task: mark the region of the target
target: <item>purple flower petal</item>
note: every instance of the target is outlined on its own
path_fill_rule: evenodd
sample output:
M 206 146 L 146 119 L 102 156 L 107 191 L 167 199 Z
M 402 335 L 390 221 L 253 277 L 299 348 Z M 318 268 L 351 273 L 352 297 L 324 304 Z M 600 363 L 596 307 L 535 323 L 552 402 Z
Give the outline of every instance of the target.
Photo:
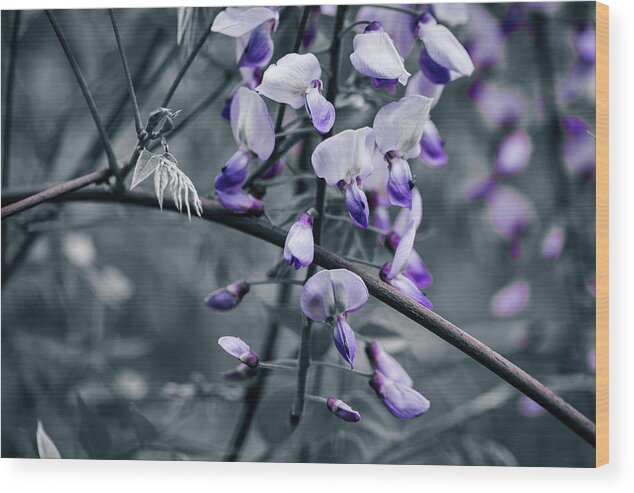
M 454 72 L 463 76 L 470 76 L 474 70 L 474 65 L 467 51 L 462 45 L 451 31 L 446 27 L 437 23 L 431 14 L 424 14 L 419 23 L 419 37 L 423 42 L 427 55 L 437 64 L 449 71 Z M 433 81 L 439 83 L 434 78 L 428 77 Z
M 271 166 L 260 176 L 260 180 L 271 180 L 277 177 L 284 171 L 285 167 L 285 160 L 280 159 Z
M 303 312 L 310 320 L 321 322 L 358 310 L 367 303 L 369 295 L 366 285 L 359 276 L 345 269 L 321 270 L 307 280 L 303 287 L 300 299 L 300 304 Z
M 223 192 L 231 191 L 237 187 L 241 187 L 245 182 L 247 178 L 248 172 L 249 154 L 242 151 L 237 151 L 230 157 L 225 166 L 221 169 L 221 173 L 216 178 L 214 184 L 216 190 Z
M 249 150 L 256 154 L 260 160 L 264 161 L 269 158 L 272 153 L 275 143 L 275 134 L 273 124 L 265 103 L 256 92 L 245 87 L 241 87 L 237 91 L 231 103 L 231 125 L 234 137 L 242 150 Z
M 354 360 L 356 353 L 356 340 L 354 332 L 347 322 L 346 318 L 343 316 L 338 316 L 333 327 L 333 339 L 335 346 L 340 354 L 349 365 L 352 370 L 353 367 Z
M 564 245 L 565 237 L 564 229 L 560 226 L 552 226 L 542 241 L 542 247 L 541 249 L 543 258 L 550 261 L 557 260 L 560 256 Z
M 423 289 L 429 286 L 433 283 L 433 277 L 421 258 L 415 250 L 413 250 L 410 255 L 407 266 L 403 274 L 413 282 L 418 289 Z
M 419 64 L 421 71 L 428 80 L 435 84 L 444 85 L 450 82 L 452 78 L 450 70 L 433 60 L 427 51 L 423 48 L 420 53 L 419 60 Z
M 269 63 L 273 54 L 274 46 L 269 29 L 260 26 L 252 32 L 247 45 L 238 62 L 238 67 L 264 67 Z
M 306 54 L 290 53 L 268 67 L 264 73 L 262 82 L 255 90 L 261 94 L 277 102 L 290 105 L 294 109 L 300 109 L 305 103 L 304 95 L 311 86 L 312 82 L 321 78 L 321 67 L 316 56 L 310 53 Z
M 425 125 L 423 134 L 420 143 L 421 150 L 420 157 L 429 167 L 434 168 L 442 167 L 446 165 L 448 161 L 447 155 L 444 149 L 444 142 L 440 135 L 436 126 L 431 120 L 428 120 Z
M 503 236 L 512 240 L 516 238 L 532 219 L 534 215 L 533 208 L 524 196 L 510 187 L 504 186 L 497 186 L 488 197 L 487 202 L 490 219 L 495 229 Z
M 573 35 L 573 41 L 578 58 L 582 62 L 590 65 L 594 65 L 596 61 L 596 34 L 592 23 L 588 21 L 580 25 L 575 31 Z
M 366 345 L 366 352 L 372 366 L 373 370 L 378 371 L 394 382 L 407 387 L 413 387 L 413 382 L 411 378 L 397 360 L 387 353 L 383 349 L 377 342 L 374 341 Z
M 505 137 L 499 145 L 496 162 L 496 173 L 501 176 L 512 176 L 523 170 L 529 161 L 532 150 L 532 144 L 529 136 L 524 130 L 516 130 Z
M 432 104 L 432 100 L 423 96 L 414 95 L 405 97 L 398 101 L 387 104 L 378 111 L 374 119 L 373 126 L 376 142 L 381 153 L 385 155 L 389 153 L 400 157 L 413 158 L 419 154 L 419 145 Z M 413 155 L 409 155 L 414 151 L 418 151 Z
M 478 106 L 484 117 L 492 124 L 496 126 L 511 126 L 516 124 L 520 117 L 524 114 L 526 107 L 526 102 L 522 97 L 513 91 L 486 84 L 480 80 L 474 82 L 471 87 L 469 92 L 470 96 L 478 103 Z
M 406 85 L 411 74 L 404 67 L 403 60 L 399 54 L 390 36 L 384 31 L 372 31 L 356 35 L 353 40 L 353 52 L 350 56 L 351 63 L 358 72 L 365 76 L 376 79 L 386 79 L 390 80 L 397 79 L 402 85 Z
M 389 177 L 386 189 L 389 204 L 410 209 L 412 206 L 412 189 L 414 189 L 414 183 L 409 164 L 405 159 L 396 157 L 389 160 Z
M 589 132 L 589 128 L 583 120 L 575 117 L 565 117 L 562 122 L 564 134 L 563 153 L 565 162 L 574 171 L 586 175 L 590 177 L 594 177 L 596 172 L 596 144 L 595 140 Z
M 223 377 L 229 380 L 243 380 L 247 379 L 258 373 L 253 369 L 243 363 L 241 363 L 233 369 L 224 372 Z
M 516 281 L 498 291 L 491 300 L 491 307 L 492 311 L 496 316 L 505 317 L 512 316 L 520 312 L 526 305 L 530 296 L 530 287 L 528 283 L 524 281 Z
M 341 182 L 348 184 L 358 177 L 363 179 L 371 174 L 373 169 L 374 133 L 368 126 L 357 130 L 346 130 L 326 139 L 319 143 L 312 154 L 311 161 L 315 172 L 320 178 L 324 178 L 329 186 L 339 186 Z
M 590 64 L 577 60 L 568 73 L 558 86 L 557 91 L 557 96 L 560 101 L 565 102 L 573 101 L 585 93 L 590 94 L 594 97 L 595 85 L 595 76 L 596 72 L 594 64 Z
M 503 48 L 504 38 L 500 25 L 496 19 L 492 16 L 484 6 L 476 4 L 471 6 L 471 16 L 469 24 L 471 35 L 467 44 L 467 49 L 475 66 L 481 69 L 485 69 L 497 64 L 501 57 Z
M 246 214 L 260 215 L 263 210 L 263 205 L 261 201 L 251 195 L 240 187 L 226 191 L 216 190 L 217 196 L 224 207 L 231 212 Z
M 347 422 L 358 422 L 361 418 L 360 414 L 344 402 L 334 397 L 327 399 L 326 406 L 330 412 L 340 419 Z
M 226 352 L 239 360 L 250 368 L 256 368 L 259 362 L 257 354 L 253 352 L 247 344 L 238 337 L 230 336 L 223 336 L 218 339 L 218 343 Z
M 494 190 L 497 184 L 497 176 L 493 175 L 490 175 L 484 178 L 476 180 L 469 184 L 466 188 L 465 193 L 468 199 L 472 200 L 483 199 L 488 197 Z
M 242 299 L 249 291 L 249 285 L 244 280 L 240 280 L 225 287 L 216 290 L 211 293 L 205 298 L 205 302 L 208 307 L 217 310 L 230 310 L 239 304 Z
M 283 258 L 289 265 L 293 265 L 297 269 L 310 265 L 313 261 L 314 252 L 313 225 L 312 217 L 307 213 L 302 213 L 291 227 L 287 236 L 284 248 Z
M 350 184 L 346 186 L 346 206 L 350 217 L 356 226 L 363 229 L 367 229 L 369 220 L 369 208 L 367 198 L 364 192 L 359 187 L 356 180 L 353 180 Z
M 389 284 L 409 298 L 430 310 L 433 310 L 433 305 L 423 292 L 418 289 L 412 280 L 411 280 L 402 274 L 397 274 L 390 278 L 391 263 L 386 263 L 380 271 L 379 275 L 381 279 Z
M 378 396 L 389 411 L 396 417 L 400 419 L 411 419 L 426 413 L 430 408 L 430 402 L 423 396 L 412 388 L 401 385 L 387 378 L 379 371 L 376 370 L 370 382 L 371 387 L 375 390 Z
M 310 118 L 316 130 L 321 134 L 327 134 L 332 128 L 335 121 L 335 108 L 321 93 L 321 87 L 322 83 L 319 79 L 311 83 L 311 87 L 306 94 L 306 107 Z

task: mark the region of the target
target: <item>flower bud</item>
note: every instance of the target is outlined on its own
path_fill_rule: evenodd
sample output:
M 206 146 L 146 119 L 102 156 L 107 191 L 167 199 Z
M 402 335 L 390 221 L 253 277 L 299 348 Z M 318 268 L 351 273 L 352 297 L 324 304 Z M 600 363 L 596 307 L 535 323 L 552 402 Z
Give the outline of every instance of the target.
M 313 220 L 309 213 L 302 213 L 291 227 L 287 236 L 284 248 L 283 258 L 289 265 L 293 265 L 296 270 L 309 265 L 313 262 L 314 252 L 314 243 L 312 227 L 313 227 Z
M 243 341 L 240 338 L 232 336 L 223 336 L 218 339 L 218 343 L 224 351 L 238 359 L 243 363 L 250 368 L 257 368 L 259 361 L 259 359 L 256 353 L 252 351 L 250 347 Z
M 326 406 L 330 412 L 340 419 L 347 422 L 358 422 L 361 418 L 360 414 L 356 411 L 352 409 L 349 405 L 342 401 L 336 398 L 332 397 L 326 400 Z
M 180 113 L 180 110 L 176 111 L 172 111 L 171 109 L 160 107 L 152 112 L 149 117 L 145 129 L 150 139 L 156 139 L 173 129 L 174 124 L 173 121 L 176 116 Z
M 379 371 L 376 370 L 370 381 L 370 385 L 376 392 L 378 396 L 389 411 L 396 417 L 400 419 L 411 419 L 427 412 L 430 408 L 430 401 L 412 388 L 395 382 L 384 375 Z
M 241 363 L 233 369 L 224 372 L 223 377 L 229 380 L 245 380 L 254 375 L 256 371 L 243 363 Z
M 243 280 L 241 280 L 224 287 L 216 290 L 209 294 L 205 299 L 205 303 L 209 308 L 219 310 L 230 310 L 239 304 L 242 299 L 249 291 L 249 286 L 247 282 Z

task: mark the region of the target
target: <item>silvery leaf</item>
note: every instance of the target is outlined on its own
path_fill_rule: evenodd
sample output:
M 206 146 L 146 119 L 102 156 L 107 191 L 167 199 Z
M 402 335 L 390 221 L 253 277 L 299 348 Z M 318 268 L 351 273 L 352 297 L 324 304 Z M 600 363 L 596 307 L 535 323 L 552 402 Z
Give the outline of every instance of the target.
M 37 424 L 36 439 L 38 452 L 40 459 L 61 459 L 61 455 L 53 441 L 45 431 L 41 422 L 39 420 Z
M 143 149 L 136 163 L 130 188 L 132 190 L 153 173 L 159 165 L 161 160 L 160 156 L 155 155 L 144 149 Z

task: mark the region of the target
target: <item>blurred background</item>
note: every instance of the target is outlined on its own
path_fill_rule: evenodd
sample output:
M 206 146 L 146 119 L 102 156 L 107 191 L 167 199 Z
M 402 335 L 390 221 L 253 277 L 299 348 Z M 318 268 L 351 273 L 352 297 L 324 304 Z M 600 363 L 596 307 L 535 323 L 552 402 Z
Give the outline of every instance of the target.
M 241 278 L 260 279 L 281 260 L 280 249 L 216 224 L 168 212 L 129 206 L 83 202 L 44 205 L 2 223 L 2 457 L 37 457 L 35 430 L 39 419 L 64 458 L 434 464 L 593 467 L 595 451 L 546 412 L 460 352 L 376 300 L 350 318 L 360 337 L 379 341 L 410 373 L 417 389 L 432 401 L 432 411 L 412 421 L 399 421 L 387 412 L 365 380 L 329 369 L 311 372 L 309 386 L 316 394 L 341 397 L 364 416 L 355 426 L 336 419 L 323 406 L 308 401 L 300 427 L 291 433 L 288 417 L 295 389 L 295 374 L 280 371 L 234 383 L 221 375 L 236 363 L 216 345 L 219 335 L 238 335 L 257 351 L 275 330 L 274 358 L 296 357 L 300 320 L 298 287 L 255 286 L 235 311 L 211 312 L 202 301 L 210 291 Z M 594 73 L 583 44 L 594 37 L 594 2 L 569 2 L 553 4 L 487 4 L 470 6 L 468 23 L 451 29 L 470 52 L 477 68 L 473 76 L 449 83 L 431 115 L 445 143 L 448 165 L 434 170 L 419 160 L 410 161 L 424 202 L 424 218 L 415 246 L 435 279 L 425 291 L 438 312 L 551 387 L 589 418 L 594 420 L 594 253 L 595 187 L 592 142 L 595 122 Z M 2 12 L 3 192 L 62 181 L 101 167 L 106 163 L 97 131 L 55 35 L 43 11 Z M 171 150 L 202 196 L 210 195 L 214 177 L 236 149 L 229 124 L 219 115 L 236 82 L 235 39 L 212 33 L 175 94 L 169 107 L 197 113 L 178 134 L 168 138 Z M 116 11 L 144 119 L 157 107 L 215 9 L 197 9 L 181 44 L 177 44 L 177 9 L 133 9 Z M 137 141 L 113 30 L 106 10 L 56 11 L 56 16 L 82 68 L 120 160 L 127 158 Z M 353 35 L 344 38 L 336 131 L 372 124 L 377 109 L 395 97 L 374 89 L 349 66 Z M 313 201 L 312 180 L 297 196 L 291 168 L 301 168 L 302 150 L 287 155 L 288 169 L 260 191 L 270 218 L 284 227 Z M 392 257 L 374 235 L 332 218 L 326 224 L 324 245 L 333 251 L 381 264 Z M 499 200 L 473 198 L 473 184 L 492 175 L 503 138 L 519 130 L 529 136 L 531 152 L 523 169 L 496 180 Z M 282 7 L 272 62 L 291 50 L 302 8 Z M 334 20 L 327 7 L 318 12 L 317 36 L 305 51 L 316 52 L 326 67 Z M 327 328 L 314 330 L 313 357 L 338 363 Z M 329 213 L 344 217 L 342 199 L 329 195 Z M 259 404 L 246 430 L 244 414 L 259 391 Z M 417 48 L 405 60 L 410 73 L 419 72 Z M 351 6 L 346 19 L 353 23 L 359 10 Z M 303 146 L 308 150 L 319 141 L 309 137 Z M 583 122 L 588 131 L 578 134 L 576 122 Z M 7 98 L 12 97 L 12 112 L 7 116 Z M 266 100 L 273 116 L 278 104 Z M 370 368 L 364 356 L 357 367 Z

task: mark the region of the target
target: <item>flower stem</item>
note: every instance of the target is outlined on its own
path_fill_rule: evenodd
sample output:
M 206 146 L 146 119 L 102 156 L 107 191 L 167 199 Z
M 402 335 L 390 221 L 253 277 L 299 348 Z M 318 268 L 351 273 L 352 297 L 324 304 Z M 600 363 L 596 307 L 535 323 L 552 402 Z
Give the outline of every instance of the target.
M 251 286 L 264 285 L 279 284 L 285 284 L 298 285 L 302 286 L 304 284 L 303 281 L 291 279 L 277 278 L 269 279 L 253 281 L 246 281 Z
M 327 400 L 326 398 L 319 396 L 311 394 L 307 394 L 306 396 L 306 400 L 314 402 L 321 404 L 326 404 Z
M 258 367 L 269 370 L 275 370 L 277 369 L 291 371 L 296 371 L 297 369 L 296 367 L 292 366 L 263 362 L 258 363 Z
M 108 9 L 113 29 L 125 76 L 129 96 L 133 111 L 137 136 L 140 137 L 143 130 L 143 125 L 139 109 L 134 87 L 124 47 L 121 38 L 115 14 L 113 9 Z
M 356 27 L 360 25 L 366 24 L 370 24 L 374 21 L 365 20 L 361 20 L 353 23 L 349 25 L 339 33 L 339 38 L 342 38 Z
M 339 365 L 338 364 L 325 361 L 313 361 L 312 364 L 316 366 L 319 366 L 332 368 L 359 376 L 365 378 L 371 378 L 373 373 L 364 372 Z

